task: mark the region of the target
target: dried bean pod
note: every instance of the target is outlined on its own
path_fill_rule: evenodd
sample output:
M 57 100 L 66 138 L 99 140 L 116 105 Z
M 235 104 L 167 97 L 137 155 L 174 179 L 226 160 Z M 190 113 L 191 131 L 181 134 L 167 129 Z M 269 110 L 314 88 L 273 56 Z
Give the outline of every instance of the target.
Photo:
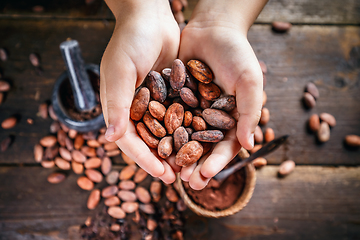
M 236 120 L 231 116 L 225 112 L 221 110 L 215 109 L 205 109 L 204 111 L 203 109 L 202 115 L 203 119 L 210 125 L 216 128 L 220 129 L 224 129 L 228 130 L 236 126 Z
M 139 121 L 143 116 L 145 113 L 149 103 L 150 99 L 150 92 L 148 88 L 144 87 L 142 87 L 137 93 L 134 98 L 132 104 L 130 108 L 130 118 L 135 121 Z
M 161 102 L 161 103 L 164 102 L 167 96 L 167 90 L 165 82 L 160 73 L 159 73 L 155 71 L 150 71 L 147 76 L 145 82 L 146 80 L 146 85 L 148 88 L 150 92 L 150 96 L 155 100 Z
M 213 79 L 213 74 L 210 68 L 204 63 L 198 60 L 190 60 L 187 64 L 187 68 L 192 75 L 193 76 L 198 80 L 203 83 L 210 83 Z

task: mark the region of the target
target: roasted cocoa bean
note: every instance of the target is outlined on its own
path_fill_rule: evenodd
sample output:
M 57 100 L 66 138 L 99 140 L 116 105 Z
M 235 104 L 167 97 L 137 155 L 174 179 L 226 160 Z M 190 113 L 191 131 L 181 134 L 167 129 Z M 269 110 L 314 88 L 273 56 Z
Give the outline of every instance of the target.
M 136 172 L 134 176 L 134 182 L 137 183 L 141 183 L 148 175 L 148 173 L 144 170 L 141 168 L 139 168 Z
M 260 168 L 266 165 L 267 165 L 267 160 L 265 158 L 261 157 L 255 159 L 252 161 L 252 165 L 253 164 L 255 168 Z
M 318 99 L 320 95 L 319 92 L 319 91 L 315 84 L 311 82 L 307 83 L 307 84 L 305 88 L 305 91 L 310 93 L 315 99 Z
M 311 93 L 305 92 L 303 96 L 303 100 L 305 107 L 309 108 L 310 109 L 314 107 L 315 107 L 316 103 L 316 102 L 315 98 L 310 94 Z
M 103 175 L 98 171 L 94 169 L 86 169 L 85 172 L 84 172 L 87 177 L 92 181 L 98 183 L 102 181 L 103 179 Z
M 345 142 L 348 146 L 353 147 L 359 147 L 360 145 L 360 136 L 356 135 L 346 135 L 345 140 Z
M 57 132 L 57 140 L 60 146 L 65 147 L 66 143 L 65 143 L 67 136 L 66 132 L 61 129 Z
M 116 219 L 122 219 L 126 217 L 126 214 L 123 209 L 117 206 L 113 206 L 108 208 L 107 213 L 112 217 Z
M 36 144 L 34 147 L 34 158 L 36 162 L 41 162 L 43 158 L 44 151 L 43 147 L 39 144 Z
M 320 142 L 327 142 L 330 138 L 330 128 L 328 124 L 329 123 L 322 121 L 324 122 L 321 122 L 319 130 L 317 132 L 317 137 Z
M 162 76 L 164 80 L 169 81 L 170 81 L 171 68 L 164 68 L 161 72 L 161 76 Z
M 277 32 L 287 32 L 292 26 L 292 24 L 288 22 L 287 22 L 276 21 L 272 22 L 272 29 Z
M 269 142 L 275 139 L 275 134 L 273 129 L 272 128 L 268 128 L 265 130 L 264 137 L 265 142 Z
M 160 181 L 152 181 L 150 185 L 150 191 L 152 198 L 154 202 L 158 202 L 161 198 L 161 194 L 162 184 Z
M 65 180 L 66 176 L 65 174 L 56 172 L 55 173 L 51 173 L 47 178 L 47 180 L 48 182 L 53 184 L 57 184 Z
M 74 139 L 76 137 L 77 133 L 77 131 L 73 129 L 69 129 L 68 136 L 69 138 Z
M 85 145 L 81 147 L 80 152 L 84 155 L 88 157 L 95 157 L 97 156 L 96 149 Z
M 140 205 L 136 202 L 125 202 L 121 204 L 121 208 L 123 209 L 125 213 L 132 213 L 138 210 L 139 206 Z
M 270 113 L 268 109 L 269 108 L 264 108 L 266 107 L 262 108 L 261 113 L 260 121 L 258 122 L 262 125 L 266 125 L 269 122 L 270 118 Z
M 136 165 L 129 165 L 125 167 L 120 171 L 119 178 L 121 180 L 129 180 L 134 175 L 137 168 Z
M 189 111 L 185 111 L 184 116 L 183 126 L 184 125 L 186 127 L 190 126 L 192 122 L 193 117 L 191 112 Z
M 74 172 L 74 173 L 78 174 L 82 174 L 84 170 L 84 167 L 82 163 L 79 163 L 75 161 L 71 161 L 71 165 L 72 169 Z
M 41 118 L 46 119 L 48 118 L 48 105 L 47 103 L 43 103 L 39 105 L 38 110 L 38 114 Z
M 81 152 L 77 150 L 73 150 L 71 153 L 72 159 L 77 162 L 82 163 L 84 163 L 86 160 L 87 159 L 85 155 Z
M 114 206 L 118 206 L 120 203 L 120 199 L 116 196 L 112 196 L 110 197 L 106 199 L 105 198 L 104 204 L 109 207 Z
M 263 141 L 263 137 L 264 139 L 263 133 L 260 127 L 258 126 L 256 126 L 254 133 L 254 139 L 255 143 L 260 143 L 260 145 Z
M 0 80 L 0 92 L 6 92 L 10 90 L 10 84 L 7 82 L 3 80 Z
M 56 156 L 55 161 L 56 166 L 63 170 L 70 170 L 71 168 L 70 162 L 59 157 L 57 157 Z
M 99 168 L 101 166 L 102 162 L 103 161 L 99 158 L 97 157 L 93 157 L 88 159 L 84 162 L 84 167 L 87 169 L 92 169 Z
M 121 190 L 131 190 L 135 189 L 136 185 L 134 181 L 128 180 L 122 180 L 124 181 L 120 181 L 119 185 L 118 185 Z
M 147 214 L 155 214 L 156 210 L 155 212 L 155 208 L 153 204 L 139 204 L 139 209 L 143 212 Z
M 110 172 L 106 175 L 106 182 L 110 185 L 116 184 L 118 180 L 119 176 L 119 171 L 114 170 Z
M 101 146 L 101 144 L 95 139 L 89 139 L 91 140 L 87 140 L 87 144 L 89 147 L 96 148 Z
M 112 166 L 112 162 L 110 158 L 108 157 L 103 157 L 102 159 L 101 168 L 101 172 L 105 175 L 107 175 L 111 170 Z
M 59 149 L 59 153 L 62 158 L 68 161 L 71 161 L 72 160 L 71 153 L 70 151 L 63 147 L 60 147 Z
M 77 150 L 79 150 L 83 145 L 85 141 L 82 134 L 78 134 L 75 138 L 74 143 L 74 148 Z
M 335 127 L 336 125 L 336 120 L 334 116 L 328 113 L 321 113 L 320 116 L 321 121 L 323 121 L 327 122 L 330 127 Z
M 165 192 L 167 199 L 171 202 L 176 202 L 180 199 L 179 198 L 177 194 L 177 193 L 174 188 L 169 186 L 168 188 L 167 186 L 166 193 Z
M 118 187 L 115 185 L 111 185 L 109 186 L 108 186 L 103 189 L 102 188 L 101 196 L 105 198 L 108 198 L 114 196 L 118 193 Z
M 120 190 L 117 195 L 118 195 L 118 196 L 122 201 L 129 202 L 133 202 L 137 200 L 137 198 L 136 194 L 132 191 L 124 190 Z
M 48 168 L 53 168 L 55 166 L 55 162 L 52 160 L 44 160 L 39 163 L 43 166 L 41 167 Z

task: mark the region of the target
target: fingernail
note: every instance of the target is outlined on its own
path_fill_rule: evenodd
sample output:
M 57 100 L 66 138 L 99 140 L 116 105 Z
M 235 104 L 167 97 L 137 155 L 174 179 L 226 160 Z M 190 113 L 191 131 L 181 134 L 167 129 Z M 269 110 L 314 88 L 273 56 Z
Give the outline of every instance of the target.
M 109 125 L 109 126 L 106 131 L 105 134 L 105 139 L 108 141 L 112 141 L 111 138 L 112 134 L 113 136 L 115 132 L 115 127 L 113 125 Z
M 249 142 L 253 148 L 254 146 L 254 133 L 252 133 L 249 138 Z

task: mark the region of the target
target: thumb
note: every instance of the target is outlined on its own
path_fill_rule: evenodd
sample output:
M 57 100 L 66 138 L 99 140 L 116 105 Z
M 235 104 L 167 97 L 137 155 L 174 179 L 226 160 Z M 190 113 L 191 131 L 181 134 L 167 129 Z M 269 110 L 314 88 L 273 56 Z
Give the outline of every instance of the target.
M 100 71 L 100 94 L 101 100 L 105 121 L 107 128 L 105 135 L 106 140 L 113 142 L 122 137 L 126 130 L 129 120 L 129 113 L 135 89 L 135 86 L 137 78 L 136 68 L 130 59 L 125 55 L 118 56 L 109 58 L 105 51 L 101 64 Z

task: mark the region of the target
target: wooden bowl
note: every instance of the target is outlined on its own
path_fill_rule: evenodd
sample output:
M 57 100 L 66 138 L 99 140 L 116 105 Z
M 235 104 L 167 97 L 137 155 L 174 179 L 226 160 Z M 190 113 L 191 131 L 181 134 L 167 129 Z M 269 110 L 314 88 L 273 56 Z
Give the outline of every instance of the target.
M 176 182 L 175 182 L 177 190 L 187 206 L 189 208 L 194 212 L 200 216 L 208 217 L 213 218 L 217 218 L 229 216 L 234 214 L 238 212 L 244 208 L 247 204 L 251 198 L 255 187 L 256 181 L 256 170 L 252 164 L 249 164 L 244 167 L 245 171 L 245 185 L 243 190 L 241 194 L 235 203 L 231 206 L 226 209 L 214 211 L 206 209 L 194 202 L 187 194 L 182 181 L 179 173 L 177 176 Z

